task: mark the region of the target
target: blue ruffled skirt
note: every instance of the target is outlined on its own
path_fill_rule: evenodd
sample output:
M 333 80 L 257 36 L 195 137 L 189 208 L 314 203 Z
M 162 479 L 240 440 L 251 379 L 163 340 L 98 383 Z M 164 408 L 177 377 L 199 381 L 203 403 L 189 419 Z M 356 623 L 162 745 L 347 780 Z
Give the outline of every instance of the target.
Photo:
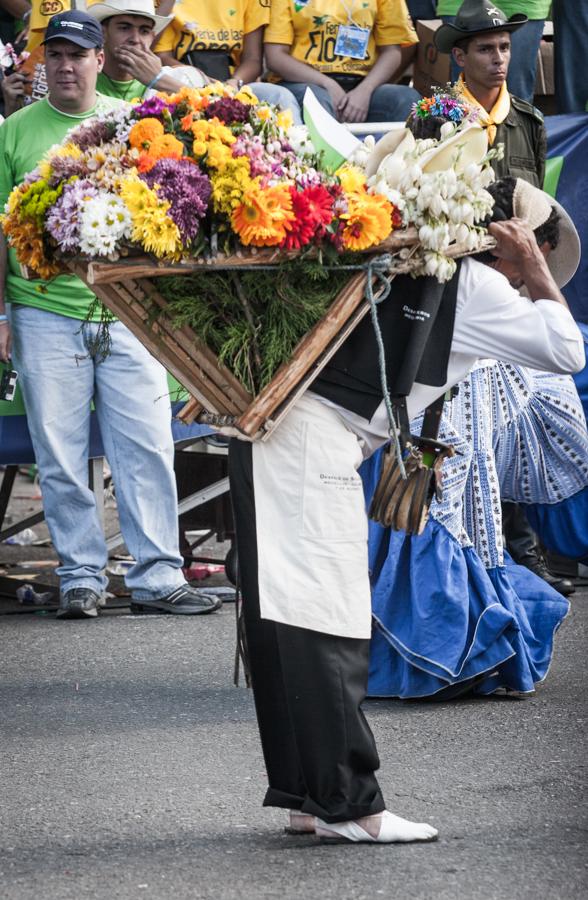
M 532 573 L 506 559 L 507 565 L 487 569 L 474 548 L 457 540 L 443 524 L 431 517 L 422 536 L 411 536 L 370 523 L 369 540 L 373 620 L 368 695 L 376 697 L 420 698 L 434 695 L 445 687 L 486 675 L 476 686 L 476 693 L 489 694 L 501 688 L 529 694 L 548 672 L 553 649 L 553 636 L 569 609 L 568 601 Z M 380 454 L 375 454 L 361 469 L 366 495 L 371 496 L 379 470 Z

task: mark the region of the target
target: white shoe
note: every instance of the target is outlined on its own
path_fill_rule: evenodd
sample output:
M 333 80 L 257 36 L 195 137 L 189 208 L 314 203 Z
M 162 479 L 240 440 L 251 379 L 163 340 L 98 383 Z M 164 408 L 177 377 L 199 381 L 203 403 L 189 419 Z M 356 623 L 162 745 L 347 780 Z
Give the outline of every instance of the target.
M 437 829 L 425 823 L 414 823 L 393 814 L 386 810 L 381 814 L 381 823 L 378 835 L 374 837 L 356 821 L 327 823 L 317 817 L 315 821 L 315 831 L 324 843 L 356 842 L 385 844 L 397 842 L 427 842 L 436 841 L 438 834 Z

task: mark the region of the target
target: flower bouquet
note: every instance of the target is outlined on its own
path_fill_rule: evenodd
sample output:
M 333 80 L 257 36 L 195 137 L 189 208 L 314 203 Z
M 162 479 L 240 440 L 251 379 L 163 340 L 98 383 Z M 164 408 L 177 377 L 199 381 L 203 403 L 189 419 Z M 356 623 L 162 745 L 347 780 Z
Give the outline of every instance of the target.
M 304 127 L 293 127 L 288 114 L 260 101 L 247 89 L 235 91 L 218 83 L 199 89 L 185 88 L 173 95 L 161 95 L 99 115 L 70 131 L 63 143 L 55 147 L 10 195 L 1 225 L 20 262 L 36 277 L 49 279 L 67 270 L 85 279 L 108 310 L 126 322 L 198 400 L 202 409 L 232 417 L 246 409 L 253 397 L 275 393 L 275 377 L 293 361 L 297 376 L 284 379 L 284 395 L 333 351 L 345 329 L 353 327 L 371 274 L 369 257 L 392 249 L 386 271 L 411 271 L 447 280 L 453 272 L 451 256 L 478 246 L 483 233 L 478 223 L 489 210 L 490 196 L 482 189 L 491 176 L 483 147 L 466 154 L 471 143 L 454 130 L 444 141 L 397 141 L 397 132 L 374 147 L 369 139 L 335 170 L 327 167 Z M 257 417 L 245 433 L 255 434 L 276 408 L 264 407 L 265 419 Z
M 60 272 L 63 258 L 84 256 L 114 260 L 134 249 L 167 261 L 210 256 L 240 248 L 273 248 L 302 251 L 310 247 L 332 247 L 335 251 L 364 250 L 377 244 L 402 222 L 391 201 L 368 189 L 361 173 L 348 166 L 333 174 L 322 169 L 316 152 L 291 125 L 289 115 L 260 102 L 246 88 L 236 93 L 218 83 L 199 90 L 185 88 L 175 95 L 161 95 L 98 116 L 72 130 L 64 143 L 48 152 L 42 162 L 12 193 L 2 227 L 20 258 L 37 275 L 46 279 Z

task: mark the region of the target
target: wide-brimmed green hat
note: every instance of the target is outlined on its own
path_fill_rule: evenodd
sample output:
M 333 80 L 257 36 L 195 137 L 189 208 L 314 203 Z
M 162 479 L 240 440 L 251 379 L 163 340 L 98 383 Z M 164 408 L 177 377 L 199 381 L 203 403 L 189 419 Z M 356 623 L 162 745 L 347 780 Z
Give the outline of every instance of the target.
M 457 13 L 453 24 L 444 24 L 434 33 L 434 43 L 437 49 L 444 53 L 450 53 L 452 48 L 462 39 L 488 32 L 514 31 L 528 22 L 528 17 L 523 14 L 516 14 L 508 18 L 501 9 L 487 0 L 464 0 Z

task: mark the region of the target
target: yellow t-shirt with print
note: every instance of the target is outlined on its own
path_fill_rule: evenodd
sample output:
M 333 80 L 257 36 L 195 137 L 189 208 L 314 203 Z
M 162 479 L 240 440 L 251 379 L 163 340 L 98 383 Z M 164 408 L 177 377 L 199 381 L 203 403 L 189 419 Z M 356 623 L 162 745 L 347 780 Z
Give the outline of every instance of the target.
M 187 53 L 193 50 L 223 50 L 229 53 L 234 65 L 238 65 L 244 35 L 268 24 L 270 16 L 270 0 L 217 0 L 213 2 L 206 0 L 183 0 L 173 6 L 174 19 L 163 32 L 154 48 L 155 52 L 172 52 L 175 58 L 179 60 Z
M 409 15 L 405 0 L 271 0 L 271 18 L 264 37 L 265 42 L 290 45 L 292 57 L 326 74 L 334 73 L 366 76 L 377 60 L 377 47 L 389 45 L 412 45 L 418 40 Z M 354 25 L 370 31 L 365 58 L 357 59 L 347 56 L 340 56 L 335 53 L 339 26 Z
M 30 52 L 41 44 L 47 24 L 53 15 L 65 12 L 70 10 L 72 5 L 70 0 L 31 0 L 31 10 L 29 35 L 27 43 L 27 50 Z

